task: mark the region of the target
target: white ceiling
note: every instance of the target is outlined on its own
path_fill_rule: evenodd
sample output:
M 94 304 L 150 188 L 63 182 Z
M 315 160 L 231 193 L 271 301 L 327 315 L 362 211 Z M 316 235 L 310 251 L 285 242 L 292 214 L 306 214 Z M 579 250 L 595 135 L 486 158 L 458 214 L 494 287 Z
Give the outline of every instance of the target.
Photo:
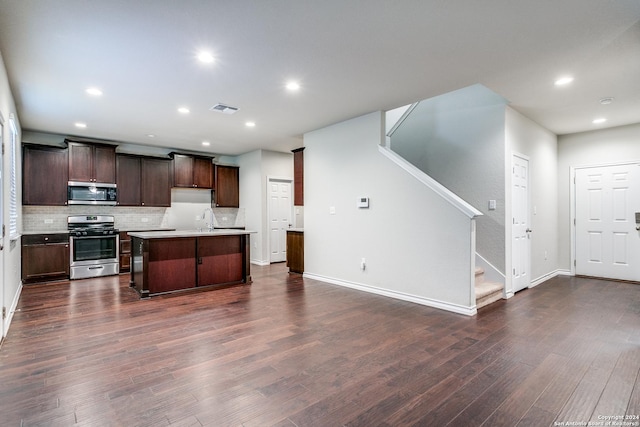
M 343 0 L 0 0 L 0 49 L 7 69 L 23 129 L 231 155 L 248 152 L 260 148 L 285 151 L 301 146 L 303 133 L 376 110 L 387 110 L 481 82 L 511 102 L 512 107 L 557 134 L 564 134 L 640 122 L 640 0 L 631 0 Z M 219 101 L 241 109 L 232 116 L 215 113 L 208 109 Z M 200 64 L 195 58 L 199 49 L 211 50 L 217 60 L 211 65 Z M 567 73 L 576 77 L 571 86 L 554 88 L 554 79 Z M 302 89 L 289 94 L 283 86 L 290 79 L 299 80 Z M 90 86 L 100 87 L 105 94 L 97 99 L 84 92 Z M 602 116 L 609 120 L 603 125 L 593 125 L 592 119 Z M 192 112 L 183 116 L 176 111 L 179 106 L 187 106 Z M 614 97 L 612 105 L 600 105 L 599 98 Z M 77 129 L 73 123 L 85 122 L 87 129 Z M 257 124 L 253 129 L 244 126 L 249 119 Z M 205 139 L 212 144 L 207 149 L 200 144 Z

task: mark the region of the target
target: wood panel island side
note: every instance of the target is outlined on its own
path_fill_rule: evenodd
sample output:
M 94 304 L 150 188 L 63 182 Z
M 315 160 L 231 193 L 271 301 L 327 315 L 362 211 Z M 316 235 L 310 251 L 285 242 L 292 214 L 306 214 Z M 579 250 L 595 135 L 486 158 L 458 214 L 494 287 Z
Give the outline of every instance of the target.
M 174 231 L 130 232 L 132 249 L 130 286 L 134 288 L 143 299 L 155 295 L 191 289 L 243 283 L 251 283 L 249 253 L 250 244 L 249 239 L 251 231 L 227 229 L 218 229 L 211 231 Z

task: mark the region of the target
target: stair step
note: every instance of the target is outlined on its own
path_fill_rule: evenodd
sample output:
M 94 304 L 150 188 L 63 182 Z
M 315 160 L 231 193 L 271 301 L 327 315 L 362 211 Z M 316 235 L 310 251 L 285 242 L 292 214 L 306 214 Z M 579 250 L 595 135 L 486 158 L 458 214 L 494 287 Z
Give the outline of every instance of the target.
M 475 287 L 476 301 L 476 308 L 480 308 L 499 300 L 502 299 L 503 293 L 503 284 L 499 283 L 485 282 L 480 283 L 476 283 Z

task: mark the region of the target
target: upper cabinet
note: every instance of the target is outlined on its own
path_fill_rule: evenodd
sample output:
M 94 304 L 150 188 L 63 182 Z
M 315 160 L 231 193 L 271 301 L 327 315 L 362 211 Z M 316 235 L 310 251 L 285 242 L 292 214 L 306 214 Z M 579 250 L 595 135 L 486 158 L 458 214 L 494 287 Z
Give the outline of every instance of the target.
M 173 153 L 173 187 L 213 189 L 213 166 L 211 158 L 179 154 Z
M 141 206 L 141 160 L 140 156 L 121 154 L 117 154 L 116 159 L 117 169 L 116 182 L 118 190 L 117 195 L 117 204 L 120 206 Z
M 239 167 L 235 166 L 215 165 L 215 179 L 214 177 L 215 185 L 215 207 L 239 207 Z
M 294 155 L 294 206 L 304 206 L 304 162 L 303 153 L 304 147 L 293 150 L 292 151 Z
M 68 162 L 68 152 L 66 148 L 34 145 L 24 145 L 23 158 L 23 205 L 63 206 L 67 204 Z
M 116 183 L 116 161 L 115 146 L 94 144 L 90 144 L 68 141 L 68 148 L 69 166 L 68 164 L 69 181 L 91 182 L 104 183 Z
M 167 159 L 121 154 L 117 154 L 117 172 L 118 206 L 126 206 L 169 207 L 171 203 L 171 160 Z
M 150 206 L 171 207 L 171 160 L 158 158 L 142 157 L 141 160 L 141 206 Z

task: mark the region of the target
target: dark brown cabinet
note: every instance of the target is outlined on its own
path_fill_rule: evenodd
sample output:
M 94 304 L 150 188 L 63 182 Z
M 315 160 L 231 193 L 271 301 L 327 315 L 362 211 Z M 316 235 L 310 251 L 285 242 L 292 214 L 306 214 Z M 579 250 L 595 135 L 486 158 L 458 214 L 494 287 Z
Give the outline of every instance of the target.
M 209 189 L 213 188 L 213 166 L 211 158 L 193 156 L 178 154 L 173 154 L 173 167 L 174 171 L 173 178 L 173 186 L 187 188 L 200 188 Z
M 116 158 L 116 182 L 118 190 L 117 195 L 117 204 L 120 206 L 141 206 L 141 160 L 140 156 L 134 156 L 130 155 L 118 154 Z
M 304 233 L 300 231 L 287 230 L 287 263 L 290 272 L 300 273 L 304 273 Z
M 131 239 L 128 235 L 128 232 L 119 232 L 119 262 L 120 272 L 130 272 L 131 254 Z
M 116 159 L 115 146 L 92 144 L 88 144 L 68 141 L 69 159 L 69 181 L 108 183 L 116 183 Z
M 165 159 L 143 157 L 141 160 L 141 205 L 144 206 L 171 207 L 171 160 Z
M 66 148 L 32 145 L 25 145 L 23 149 L 23 205 L 63 206 L 67 204 L 68 162 L 68 152 Z
M 171 205 L 171 160 L 167 159 L 121 154 L 117 154 L 117 172 L 118 206 L 146 206 L 167 207 Z
M 294 155 L 294 206 L 304 206 L 304 164 L 303 153 L 304 147 L 292 150 Z
M 243 280 L 243 274 L 244 250 L 243 245 L 244 239 L 240 236 L 222 236 L 218 237 L 198 237 L 197 242 L 197 255 L 198 259 L 197 268 L 197 274 L 198 286 L 203 286 L 221 284 L 235 282 L 239 282 Z
M 68 279 L 70 267 L 69 237 L 67 233 L 52 234 L 26 235 L 22 236 L 22 279 L 25 283 L 29 283 L 46 281 Z
M 215 207 L 239 207 L 239 167 L 235 166 L 215 165 L 214 189 L 215 193 Z

